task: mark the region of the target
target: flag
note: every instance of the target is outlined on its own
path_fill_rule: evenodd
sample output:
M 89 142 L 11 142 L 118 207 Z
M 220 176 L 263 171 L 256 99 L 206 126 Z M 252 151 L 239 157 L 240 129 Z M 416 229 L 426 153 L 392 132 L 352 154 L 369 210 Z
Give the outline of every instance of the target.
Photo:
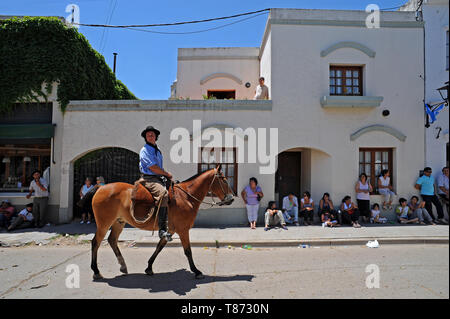
M 429 117 L 430 121 L 430 124 L 434 123 L 436 120 L 436 118 L 440 111 L 445 107 L 445 103 L 442 103 L 433 108 L 428 104 L 425 104 L 425 106 L 426 112 Z

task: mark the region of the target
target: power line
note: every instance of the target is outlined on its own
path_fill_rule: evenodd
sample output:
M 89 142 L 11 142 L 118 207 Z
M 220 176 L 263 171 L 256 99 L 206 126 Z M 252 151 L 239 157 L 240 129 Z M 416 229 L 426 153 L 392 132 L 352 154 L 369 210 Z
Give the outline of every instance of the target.
M 127 28 L 148 27 L 152 27 L 171 26 L 200 23 L 215 21 L 234 18 L 247 15 L 250 15 L 267 11 L 271 9 L 267 8 L 265 9 L 255 11 L 243 13 L 229 16 L 213 18 L 201 20 L 187 21 L 171 23 L 154 24 L 138 25 L 120 25 L 98 24 L 91 24 L 73 23 L 80 26 L 96 27 L 113 28 Z
M 112 18 L 112 17 L 117 6 L 118 0 L 114 0 L 114 5 L 113 5 L 111 13 L 107 22 L 108 25 L 111 22 Z M 104 29 L 102 30 L 106 30 L 105 40 L 102 47 L 101 52 L 102 54 L 106 45 L 108 36 L 108 31 L 110 30 Z
M 130 27 L 125 27 L 125 29 L 144 32 L 160 34 L 172 34 L 176 35 L 187 34 L 192 34 L 205 32 L 215 30 L 229 26 L 235 24 L 260 16 L 265 14 L 267 13 L 261 13 L 256 15 L 242 19 L 230 23 L 215 27 L 202 30 L 193 31 L 181 32 L 170 32 L 156 31 L 141 29 Z

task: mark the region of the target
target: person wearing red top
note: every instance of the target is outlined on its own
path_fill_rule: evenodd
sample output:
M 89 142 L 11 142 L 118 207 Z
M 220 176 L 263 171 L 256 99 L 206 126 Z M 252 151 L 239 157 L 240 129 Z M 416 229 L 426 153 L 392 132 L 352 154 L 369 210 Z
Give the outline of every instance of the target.
M 15 212 L 15 208 L 8 200 L 4 200 L 1 204 L 0 209 L 0 227 L 2 227 L 6 228 L 10 225 L 12 217 L 14 217 Z

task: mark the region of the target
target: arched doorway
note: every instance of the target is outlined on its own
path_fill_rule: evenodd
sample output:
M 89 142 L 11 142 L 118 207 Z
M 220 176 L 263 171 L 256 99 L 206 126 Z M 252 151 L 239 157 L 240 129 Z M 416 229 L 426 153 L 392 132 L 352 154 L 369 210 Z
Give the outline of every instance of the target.
M 79 217 L 81 213 L 76 205 L 76 204 L 80 198 L 79 192 L 87 176 L 93 178 L 95 184 L 95 178 L 99 176 L 103 176 L 106 183 L 119 182 L 123 182 L 132 184 L 140 177 L 139 166 L 139 154 L 123 148 L 109 147 L 111 148 L 104 148 L 90 152 L 75 161 L 73 165 L 74 170 L 73 205 L 74 217 Z

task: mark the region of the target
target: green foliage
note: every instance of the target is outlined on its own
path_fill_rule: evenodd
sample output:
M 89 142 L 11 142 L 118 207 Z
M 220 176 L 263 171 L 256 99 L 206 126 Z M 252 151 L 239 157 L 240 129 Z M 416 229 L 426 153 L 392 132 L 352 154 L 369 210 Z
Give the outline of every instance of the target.
M 47 100 L 53 81 L 58 83 L 57 99 L 63 112 L 70 100 L 137 99 L 123 83 L 118 80 L 105 62 L 104 57 L 92 48 L 86 38 L 73 27 L 67 26 L 56 17 L 26 17 L 9 19 L 0 21 L 0 113 L 11 110 L 13 103 L 34 102 L 40 96 Z M 47 84 L 42 91 L 42 83 Z

